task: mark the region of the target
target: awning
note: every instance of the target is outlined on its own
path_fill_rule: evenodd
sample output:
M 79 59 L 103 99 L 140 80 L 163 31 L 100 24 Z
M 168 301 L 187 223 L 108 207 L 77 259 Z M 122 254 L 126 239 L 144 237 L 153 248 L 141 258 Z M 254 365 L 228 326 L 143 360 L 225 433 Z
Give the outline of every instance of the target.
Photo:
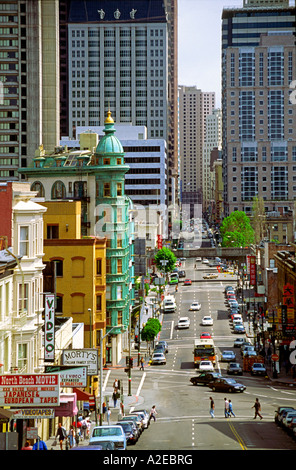
M 0 408 L 0 419 L 2 422 L 5 421 L 9 421 L 12 416 L 13 416 L 13 412 L 7 409 Z
M 67 394 L 65 393 L 61 393 L 60 396 L 60 406 L 56 407 L 55 408 L 55 416 L 66 417 L 74 416 L 77 415 L 78 411 L 77 404 L 76 405 L 77 398 L 76 393 Z
M 75 392 L 77 396 L 77 400 L 80 401 L 90 401 L 88 400 L 94 396 L 92 395 L 87 392 L 86 392 L 79 388 L 73 388 L 73 392 Z

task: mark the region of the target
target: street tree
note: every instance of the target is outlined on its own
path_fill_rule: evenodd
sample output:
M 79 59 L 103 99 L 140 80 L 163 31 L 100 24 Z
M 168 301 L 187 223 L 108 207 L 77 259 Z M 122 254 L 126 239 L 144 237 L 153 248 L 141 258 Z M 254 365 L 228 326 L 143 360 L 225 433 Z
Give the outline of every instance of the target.
M 165 247 L 164 247 L 158 251 L 155 256 L 155 263 L 157 268 L 161 271 L 163 271 L 167 273 L 172 271 L 175 267 L 177 259 L 174 253 L 169 249 Z
M 254 230 L 251 225 L 250 220 L 246 214 L 242 211 L 234 211 L 229 216 L 224 219 L 220 229 L 220 231 L 222 238 L 222 246 L 226 247 L 230 246 L 235 247 L 244 247 L 248 246 L 254 242 Z
M 155 318 L 149 318 L 143 328 L 141 332 L 141 340 L 144 341 L 148 342 L 152 342 L 161 330 L 162 326 L 159 320 Z

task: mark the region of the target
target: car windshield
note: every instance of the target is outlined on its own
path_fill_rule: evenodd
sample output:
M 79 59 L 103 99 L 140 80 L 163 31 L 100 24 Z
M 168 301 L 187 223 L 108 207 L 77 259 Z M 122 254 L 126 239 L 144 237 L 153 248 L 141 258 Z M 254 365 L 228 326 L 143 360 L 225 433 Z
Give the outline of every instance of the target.
M 225 382 L 229 383 L 227 384 L 232 384 L 233 385 L 238 383 L 233 379 L 225 379 Z
M 94 428 L 93 432 L 92 437 L 102 437 L 117 436 L 121 436 L 122 434 L 122 430 L 118 427 L 105 427 L 101 428 Z
M 154 357 L 161 357 L 164 355 L 161 353 L 158 353 L 154 354 Z

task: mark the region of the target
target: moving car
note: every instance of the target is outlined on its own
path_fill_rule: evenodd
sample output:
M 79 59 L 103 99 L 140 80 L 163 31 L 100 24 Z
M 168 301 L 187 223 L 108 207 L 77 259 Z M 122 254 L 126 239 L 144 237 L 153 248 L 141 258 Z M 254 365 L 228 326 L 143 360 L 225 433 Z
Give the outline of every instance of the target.
M 126 436 L 122 426 L 116 425 L 110 425 L 104 426 L 95 426 L 92 431 L 91 436 L 89 440 L 89 445 L 100 445 L 104 446 L 106 442 L 112 442 L 116 450 L 126 450 Z
M 217 372 L 203 372 L 198 375 L 199 376 L 192 377 L 191 376 L 190 381 L 193 385 L 197 386 L 198 385 L 208 385 L 208 383 L 212 382 L 218 378 L 222 377 L 221 376 L 221 374 Z
M 190 321 L 189 317 L 180 317 L 179 322 L 178 320 L 177 328 L 180 329 L 185 328 L 189 328 L 190 326 Z
M 248 350 L 243 352 L 243 357 L 253 357 L 257 356 L 257 352 L 254 350 Z
M 203 275 L 203 279 L 214 279 L 218 278 L 218 274 L 212 273 L 207 274 Z
M 162 340 L 158 342 L 157 344 L 158 345 L 156 346 L 161 345 L 165 348 L 165 352 L 167 355 L 168 351 L 168 343 L 166 341 Z
M 165 346 L 161 344 L 157 344 L 155 347 L 153 352 L 156 353 L 161 353 L 165 354 Z
M 201 321 L 201 325 L 205 326 L 209 326 L 213 325 L 213 320 L 211 316 L 204 316 Z
M 202 260 L 202 263 L 205 264 L 209 264 L 209 260 L 205 258 L 205 259 Z
M 184 281 L 184 285 L 191 285 L 192 283 L 191 279 L 185 279 Z
M 235 361 L 236 357 L 235 353 L 233 351 L 229 350 L 224 350 L 226 351 L 222 351 L 221 356 L 221 361 L 230 362 L 231 362 Z
M 236 324 L 233 328 L 233 333 L 242 334 L 244 334 L 246 331 L 244 325 L 240 323 L 241 324 Z
M 166 364 L 166 358 L 164 354 L 165 353 L 153 353 L 151 361 L 152 364 Z
M 199 311 L 201 309 L 201 305 L 200 302 L 196 301 L 192 303 L 189 310 L 192 311 Z
M 241 353 L 243 356 L 244 351 L 249 351 L 254 350 L 254 346 L 252 345 L 248 342 L 247 342 L 241 346 Z
M 182 276 L 182 278 L 186 277 L 186 274 L 184 270 L 180 270 L 179 273 L 179 278 L 181 278 Z
M 213 391 L 234 392 L 243 392 L 246 388 L 244 385 L 237 382 L 233 379 L 225 378 L 221 377 L 212 382 L 211 381 L 208 385 Z
M 265 376 L 267 375 L 267 371 L 265 365 L 261 363 L 254 363 L 251 368 L 251 375 L 260 375 Z
M 202 260 L 202 258 L 201 257 L 197 257 L 195 261 L 197 262 L 201 262 Z
M 201 371 L 214 371 L 214 367 L 212 362 L 208 360 L 202 360 L 201 362 L 200 360 L 199 369 Z
M 227 374 L 230 375 L 243 375 L 243 370 L 240 364 L 235 362 L 230 362 L 227 368 Z
M 200 336 L 200 339 L 211 339 L 212 337 L 210 333 L 208 332 L 202 332 Z
M 246 340 L 243 338 L 236 338 L 234 342 L 233 348 L 234 347 L 241 347 L 243 343 Z

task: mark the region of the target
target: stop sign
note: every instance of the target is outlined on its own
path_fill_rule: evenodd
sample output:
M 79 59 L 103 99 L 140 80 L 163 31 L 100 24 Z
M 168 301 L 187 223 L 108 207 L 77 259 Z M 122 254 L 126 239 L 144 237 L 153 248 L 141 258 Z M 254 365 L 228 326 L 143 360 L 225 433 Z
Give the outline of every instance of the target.
M 272 361 L 278 361 L 279 360 L 279 356 L 276 354 L 272 354 L 271 357 Z

